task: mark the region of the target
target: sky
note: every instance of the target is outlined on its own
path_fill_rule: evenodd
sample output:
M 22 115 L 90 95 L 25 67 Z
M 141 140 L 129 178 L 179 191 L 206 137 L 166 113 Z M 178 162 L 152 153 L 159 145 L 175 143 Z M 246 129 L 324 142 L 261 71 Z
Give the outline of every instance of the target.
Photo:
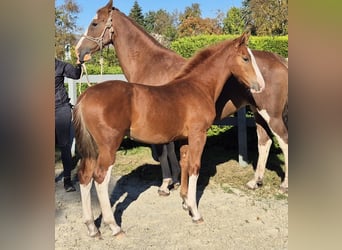
M 144 14 L 150 11 L 156 11 L 160 9 L 163 9 L 170 13 L 172 13 L 175 9 L 182 13 L 186 7 L 190 7 L 194 3 L 198 3 L 200 7 L 203 18 L 212 18 L 216 17 L 217 10 L 221 10 L 224 14 L 232 7 L 241 7 L 242 0 L 136 0 L 142 9 L 142 13 Z M 84 32 L 95 15 L 97 10 L 107 4 L 109 0 L 75 0 L 80 7 L 81 10 L 78 16 L 77 24 Z M 117 8 L 122 12 L 128 15 L 133 5 L 135 0 L 113 0 L 113 5 Z M 64 0 L 56 0 L 55 3 L 58 6 L 64 3 Z

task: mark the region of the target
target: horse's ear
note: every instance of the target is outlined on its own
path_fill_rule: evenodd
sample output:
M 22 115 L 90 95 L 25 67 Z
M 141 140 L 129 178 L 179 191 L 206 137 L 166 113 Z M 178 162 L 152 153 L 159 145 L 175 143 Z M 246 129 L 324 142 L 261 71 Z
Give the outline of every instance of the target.
M 109 0 L 109 1 L 105 7 L 109 9 L 110 10 L 112 10 L 113 4 L 113 0 Z
M 243 31 L 245 32 L 239 37 L 237 39 L 236 47 L 238 47 L 242 45 L 247 45 L 248 43 L 249 38 L 251 33 L 250 30 L 245 30 L 247 31 Z

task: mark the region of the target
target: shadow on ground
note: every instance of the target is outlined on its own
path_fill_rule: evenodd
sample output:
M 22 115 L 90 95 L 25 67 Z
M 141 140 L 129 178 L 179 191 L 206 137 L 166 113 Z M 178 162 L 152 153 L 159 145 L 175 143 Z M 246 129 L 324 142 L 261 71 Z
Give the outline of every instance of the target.
M 123 212 L 127 209 L 129 205 L 137 199 L 145 191 L 152 186 L 160 186 L 162 177 L 160 165 L 156 164 L 146 164 L 136 168 L 128 174 L 121 177 L 117 182 L 110 195 L 111 204 L 112 206 L 117 202 L 114 214 L 115 219 L 119 226 L 121 226 Z M 202 157 L 202 164 L 197 185 L 197 202 L 199 203 L 205 189 L 209 183 L 211 177 L 215 176 L 217 172 L 217 165 L 224 163 L 230 160 L 237 160 L 238 156 L 237 133 L 237 128 L 233 127 L 227 131 L 216 136 L 208 137 L 207 142 Z M 284 178 L 284 173 L 281 167 L 283 163 L 278 156 L 281 152 L 281 150 L 272 145 L 267 166 L 268 170 L 276 172 L 280 178 Z M 255 128 L 248 128 L 247 132 L 248 144 L 249 161 L 255 169 L 258 155 L 257 152 L 257 138 Z M 121 146 L 121 150 L 133 148 L 139 146 L 148 146 L 148 145 L 125 139 Z M 96 220 L 96 225 L 100 228 L 101 220 L 101 214 Z M 176 143 L 176 152 L 179 153 L 179 147 Z

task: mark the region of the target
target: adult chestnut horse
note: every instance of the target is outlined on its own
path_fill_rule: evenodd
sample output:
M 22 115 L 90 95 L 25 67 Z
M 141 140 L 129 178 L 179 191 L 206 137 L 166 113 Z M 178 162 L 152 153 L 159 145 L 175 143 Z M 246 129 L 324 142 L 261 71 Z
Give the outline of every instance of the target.
M 187 174 L 189 175 L 187 191 L 182 193 L 183 202 L 191 213 L 194 222 L 202 221 L 202 217 L 198 211 L 196 200 L 196 189 L 200 166 L 202 152 L 206 141 L 206 132 L 213 122 L 216 115 L 215 104 L 228 77 L 233 75 L 254 92 L 262 91 L 265 85 L 264 81 L 253 55 L 247 47 L 248 35 L 245 33 L 233 40 L 228 40 L 202 50 L 186 63 L 174 80 L 162 86 L 151 86 L 121 81 L 107 81 L 93 86 L 84 91 L 78 99 L 74 109 L 75 136 L 81 158 L 79 177 L 83 211 L 84 218 L 90 235 L 94 236 L 100 234 L 95 225 L 91 207 L 90 190 L 94 179 L 104 221 L 110 227 L 114 236 L 122 233 L 121 228 L 116 224 L 111 207 L 108 192 L 108 184 L 111 174 L 111 170 L 115 162 L 115 155 L 125 135 L 133 139 L 152 144 L 158 144 L 165 143 L 179 139 L 187 139 L 188 145 L 188 165 Z
M 142 83 L 149 85 L 160 85 L 172 80 L 179 70 L 187 61 L 174 52 L 162 46 L 131 19 L 117 9 L 112 7 L 112 0 L 107 5 L 98 10 L 88 29 L 78 43 L 76 48 L 79 60 L 84 61 L 90 58 L 90 55 L 108 44 L 113 44 L 121 66 L 128 81 Z M 280 185 L 281 190 L 286 192 L 288 188 L 288 131 L 282 116 L 285 107 L 287 103 L 288 91 L 288 75 L 287 60 L 271 52 L 252 50 L 254 56 L 266 83 L 265 90 L 260 93 L 251 93 L 233 76 L 228 79 L 228 83 L 224 87 L 216 104 L 216 119 L 222 119 L 236 112 L 239 108 L 249 105 L 253 111 L 256 123 L 258 140 L 258 149 L 259 155 L 254 178 L 247 183 L 248 187 L 254 189 L 262 184 L 267 160 L 272 141 L 269 129 L 275 135 L 283 152 L 285 161 L 285 177 Z

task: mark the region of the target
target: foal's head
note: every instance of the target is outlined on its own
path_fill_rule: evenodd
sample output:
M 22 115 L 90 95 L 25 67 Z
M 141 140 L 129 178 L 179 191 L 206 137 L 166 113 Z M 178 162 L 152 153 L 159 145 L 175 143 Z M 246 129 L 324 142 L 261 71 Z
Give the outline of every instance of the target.
M 248 87 L 250 88 L 252 93 L 260 92 L 265 88 L 265 83 L 262 75 L 254 57 L 251 51 L 247 46 L 248 41 L 249 37 L 249 33 L 245 32 L 239 37 L 233 40 L 233 47 L 234 51 L 233 56 L 228 58 L 231 72 L 239 81 L 244 83 Z
M 88 28 L 76 46 L 76 53 L 79 61 L 82 62 L 89 60 L 91 58 L 91 54 L 101 49 L 112 42 L 113 29 L 112 26 L 112 19 L 111 15 L 112 11 L 112 0 L 110 0 L 107 5 L 101 8 L 97 11 L 95 16 L 88 27 Z

